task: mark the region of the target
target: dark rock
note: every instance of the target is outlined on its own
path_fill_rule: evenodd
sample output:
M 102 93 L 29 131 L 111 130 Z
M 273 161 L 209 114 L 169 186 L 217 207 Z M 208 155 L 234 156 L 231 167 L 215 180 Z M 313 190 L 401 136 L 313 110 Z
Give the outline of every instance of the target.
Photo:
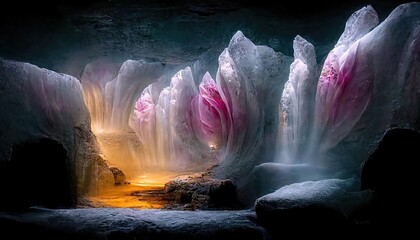
M 126 177 L 123 171 L 122 172 L 119 168 L 115 167 L 110 167 L 110 169 L 114 177 L 115 183 L 116 185 L 125 184 L 126 182 Z
M 193 193 L 191 196 L 191 204 L 194 210 L 195 209 L 208 209 L 209 207 L 209 202 L 211 201 L 210 196 L 205 194 Z
M 216 181 L 211 184 L 209 190 L 209 194 L 210 206 L 217 208 L 220 207 L 234 207 L 237 202 L 236 193 L 236 189 L 232 182 L 229 180 L 219 180 L 221 181 Z
M 61 143 L 51 139 L 38 139 L 40 140 L 31 141 L 15 145 L 13 147 L 10 161 L 5 163 L 1 169 L 0 178 L 0 189 L 2 189 L 2 196 L 0 199 L 0 208 L 4 208 L 9 210 L 16 209 L 23 209 L 35 205 L 53 208 L 60 207 L 70 207 L 75 201 L 75 186 L 71 186 L 71 173 L 68 168 L 67 164 L 68 158 L 68 153 Z
M 84 194 L 78 195 L 81 196 L 87 195 L 90 196 L 96 196 L 102 194 L 107 189 L 115 184 L 114 177 L 106 162 L 100 154 L 94 152 L 87 154 L 86 161 L 82 165 L 77 168 L 81 170 L 77 174 L 77 179 L 79 184 L 78 188 L 85 190 Z M 81 201 L 84 198 L 80 198 Z
M 328 180 L 313 181 L 292 184 L 281 188 L 273 193 L 263 196 L 256 201 L 255 208 L 259 220 L 263 224 L 272 229 L 280 228 L 285 226 L 308 225 L 344 225 L 349 223 L 352 216 L 370 202 L 371 196 L 371 192 L 367 191 L 358 191 L 358 186 L 359 182 L 353 179 L 342 180 L 338 179 L 326 179 Z
M 242 207 L 236 197 L 236 189 L 233 183 L 229 180 L 221 180 L 212 178 L 210 175 L 204 174 L 198 174 L 195 176 L 189 176 L 185 178 L 176 179 L 166 183 L 164 191 L 168 200 L 173 203 L 167 206 L 167 208 L 175 209 L 179 209 L 179 206 L 188 205 L 188 209 L 237 209 Z
M 420 158 L 420 133 L 409 129 L 394 128 L 387 131 L 380 142 L 377 148 L 363 164 L 361 176 L 361 184 L 362 190 L 366 189 L 370 189 L 374 191 L 374 201 L 372 205 L 372 222 L 380 224 L 394 224 L 411 221 L 411 217 L 418 209 L 419 198 L 416 196 L 415 189 L 418 189 L 418 168 L 413 166 Z

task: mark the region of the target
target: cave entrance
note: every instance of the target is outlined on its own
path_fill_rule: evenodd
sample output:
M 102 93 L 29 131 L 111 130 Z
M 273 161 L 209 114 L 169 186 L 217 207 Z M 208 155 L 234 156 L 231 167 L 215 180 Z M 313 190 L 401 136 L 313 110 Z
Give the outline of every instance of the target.
M 74 203 L 74 195 L 71 187 L 70 174 L 68 170 L 67 163 L 68 153 L 61 143 L 50 139 L 41 139 L 19 144 L 13 146 L 10 160 L 5 168 L 6 170 L 2 175 L 3 180 L 2 184 L 8 183 L 2 188 L 5 192 L 2 193 L 2 200 L 7 202 L 1 205 L 7 207 L 14 209 L 25 208 L 32 206 L 41 206 L 50 208 L 69 207 Z

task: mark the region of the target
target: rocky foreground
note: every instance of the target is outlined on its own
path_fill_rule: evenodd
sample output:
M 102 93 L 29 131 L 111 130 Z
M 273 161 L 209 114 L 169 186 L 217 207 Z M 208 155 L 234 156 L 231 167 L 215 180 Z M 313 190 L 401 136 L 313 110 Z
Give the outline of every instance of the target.
M 216 239 L 231 239 L 235 237 L 250 239 L 266 239 L 266 231 L 256 223 L 256 217 L 254 212 L 250 211 L 175 211 L 153 210 L 142 210 L 107 208 L 52 210 L 36 208 L 22 214 L 0 213 L 0 224 L 4 236 L 10 236 L 10 240 L 29 236 L 34 239 L 38 237 L 44 238 L 67 239 Z

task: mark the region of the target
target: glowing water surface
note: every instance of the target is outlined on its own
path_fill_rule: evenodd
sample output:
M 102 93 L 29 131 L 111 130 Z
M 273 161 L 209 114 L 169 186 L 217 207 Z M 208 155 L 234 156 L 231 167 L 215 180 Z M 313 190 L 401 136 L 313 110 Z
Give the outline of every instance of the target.
M 159 209 L 163 208 L 170 203 L 163 191 L 164 189 L 165 183 L 184 174 L 169 172 L 148 172 L 128 180 L 129 184 L 117 185 L 104 190 L 103 193 L 98 196 L 89 198 L 89 199 L 94 207 L 105 207 L 124 208 L 147 209 Z

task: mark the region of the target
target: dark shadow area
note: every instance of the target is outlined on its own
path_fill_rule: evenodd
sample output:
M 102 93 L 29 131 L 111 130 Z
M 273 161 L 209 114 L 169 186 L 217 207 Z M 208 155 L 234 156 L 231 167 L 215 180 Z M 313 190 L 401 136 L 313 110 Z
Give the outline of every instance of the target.
M 41 206 L 50 208 L 69 207 L 73 203 L 69 173 L 67 169 L 67 151 L 62 144 L 56 141 L 48 139 L 41 139 L 35 141 L 27 142 L 13 146 L 11 158 L 2 168 L 0 188 L 2 192 L 2 196 L 0 199 L 0 209 L 13 210 L 25 209 L 31 206 Z
M 404 129 L 396 128 L 387 131 L 380 143 L 378 147 L 363 165 L 362 169 L 361 178 L 362 190 L 369 189 L 374 191 L 374 200 L 369 209 L 368 215 L 372 220 L 372 224 L 376 227 L 382 228 L 389 225 L 388 231 L 402 229 L 414 231 L 412 226 L 419 210 L 419 200 L 417 192 L 418 186 L 418 170 L 415 166 L 420 159 L 420 133 L 409 129 Z
M 240 29 L 255 44 L 268 46 L 288 56 L 293 56 L 292 42 L 295 36 L 299 34 L 315 46 L 317 53 L 317 61 L 322 62 L 343 30 L 347 19 L 355 11 L 369 4 L 375 8 L 381 20 L 385 19 L 394 8 L 406 1 L 400 0 L 391 1 L 367 0 L 328 2 L 317 1 L 301 2 L 283 2 L 267 0 L 259 1 L 218 0 L 196 1 L 190 0 L 162 1 L 146 0 L 142 1 L 128 0 L 78 0 L 52 1 L 41 0 L 25 2 L 8 2 L 7 6 L 0 8 L 0 32 L 8 33 L 0 35 L 0 56 L 9 59 L 32 63 L 38 66 L 80 78 L 86 64 L 100 57 L 109 57 L 121 61 L 129 59 L 152 59 L 176 66 L 190 63 L 204 56 L 217 57 L 227 45 L 231 37 Z

